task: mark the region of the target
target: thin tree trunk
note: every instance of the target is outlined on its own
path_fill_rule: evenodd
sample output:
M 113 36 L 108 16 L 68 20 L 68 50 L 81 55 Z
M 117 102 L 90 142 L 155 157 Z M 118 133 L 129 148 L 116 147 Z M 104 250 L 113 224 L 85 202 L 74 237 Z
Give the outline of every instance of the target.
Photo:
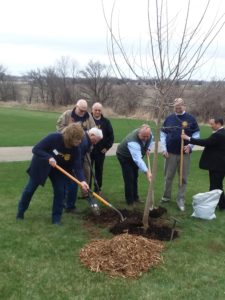
M 164 98 L 162 97 L 160 104 L 157 120 L 156 125 L 155 142 L 155 146 L 153 160 L 152 175 L 152 179 L 149 186 L 148 191 L 147 197 L 144 210 L 142 222 L 143 222 L 145 232 L 149 227 L 149 221 L 148 223 L 149 215 L 149 211 L 152 205 L 154 208 L 154 189 L 156 178 L 157 172 L 158 156 L 159 142 L 160 136 L 161 122 L 163 111 Z

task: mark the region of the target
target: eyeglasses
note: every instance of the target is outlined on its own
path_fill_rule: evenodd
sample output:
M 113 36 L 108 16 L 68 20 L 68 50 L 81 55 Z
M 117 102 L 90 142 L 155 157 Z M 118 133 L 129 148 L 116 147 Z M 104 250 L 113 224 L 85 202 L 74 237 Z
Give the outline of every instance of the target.
M 94 111 L 98 111 L 101 112 L 101 109 L 94 109 Z
M 78 105 L 79 110 L 81 113 L 85 113 L 87 111 L 82 109 L 81 109 Z

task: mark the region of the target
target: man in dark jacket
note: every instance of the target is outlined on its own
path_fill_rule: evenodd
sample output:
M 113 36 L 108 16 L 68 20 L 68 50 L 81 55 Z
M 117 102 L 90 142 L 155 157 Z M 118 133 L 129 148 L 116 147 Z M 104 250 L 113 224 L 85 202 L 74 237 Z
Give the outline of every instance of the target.
M 81 181 L 82 188 L 86 193 L 89 188 L 87 182 L 86 184 L 82 167 L 81 150 L 79 146 L 84 135 L 83 129 L 82 129 L 80 124 L 73 123 L 63 129 L 62 133 L 52 133 L 45 137 L 37 144 L 36 144 L 32 150 L 33 154 L 32 160 L 30 166 L 27 171 L 29 175 L 29 179 L 27 184 L 22 193 L 18 206 L 17 219 L 24 219 L 24 213 L 28 208 L 34 194 L 39 185 L 44 185 L 47 178 L 50 178 L 54 192 L 52 211 L 52 224 L 60 224 L 61 217 L 63 209 L 63 203 L 66 185 L 67 186 L 71 180 L 63 174 L 57 169 L 55 167 L 56 163 L 68 172 L 73 175 L 73 170 L 76 174 L 77 178 Z
M 103 139 L 93 147 L 91 154 L 91 162 L 94 167 L 95 176 L 94 189 L 95 192 L 99 193 L 101 192 L 102 184 L 102 180 L 103 168 L 105 157 L 106 152 L 112 147 L 114 140 L 114 135 L 112 126 L 109 120 L 103 116 L 102 111 L 102 106 L 100 103 L 96 102 L 92 107 L 92 115 L 95 122 L 97 128 L 101 129 L 103 133 Z
M 91 148 L 95 145 L 100 142 L 100 141 L 103 137 L 102 130 L 95 127 L 94 127 L 87 131 L 86 131 L 84 136 L 79 147 L 81 151 L 81 155 L 82 165 L 87 155 L 89 155 Z M 77 191 L 78 187 L 76 183 L 71 181 L 67 191 L 65 207 L 65 212 L 70 213 L 77 213 L 78 211 L 76 207 L 77 193 Z M 90 165 L 90 163 L 92 162 L 88 161 Z
M 182 178 L 182 184 L 178 185 L 177 199 L 176 199 L 178 207 L 181 211 L 185 211 L 185 194 L 187 183 L 190 164 L 190 155 L 192 151 L 193 146 L 191 143 L 185 142 L 183 148 L 183 170 L 182 175 L 180 175 L 181 149 L 181 133 L 183 128 L 186 134 L 199 139 L 200 131 L 196 119 L 190 114 L 185 111 L 185 104 L 183 98 L 176 98 L 173 103 L 174 109 L 174 113 L 170 114 L 165 120 L 162 128 L 160 134 L 160 140 L 162 149 L 162 153 L 165 159 L 164 170 L 164 176 L 165 178 L 163 195 L 161 201 L 164 202 L 168 202 L 171 200 L 172 192 L 172 188 L 173 180 L 177 172 Z
M 200 159 L 199 166 L 202 169 L 209 170 L 210 190 L 219 189 L 223 190 L 223 180 L 225 176 L 225 130 L 223 126 L 223 118 L 213 118 L 208 121 L 213 131 L 212 135 L 206 139 L 198 139 L 187 136 L 189 135 L 183 134 L 182 137 L 184 140 L 188 140 L 192 144 L 197 145 L 205 147 L 203 151 Z M 225 208 L 225 200 L 224 193 L 222 193 L 219 202 L 219 208 L 224 211 Z

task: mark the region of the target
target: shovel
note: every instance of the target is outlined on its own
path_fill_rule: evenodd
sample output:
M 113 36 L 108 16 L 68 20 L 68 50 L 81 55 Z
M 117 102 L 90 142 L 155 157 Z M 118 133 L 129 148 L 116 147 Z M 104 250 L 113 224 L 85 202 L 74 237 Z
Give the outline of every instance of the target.
M 154 191 L 152 191 L 152 195 L 150 205 L 149 216 L 154 218 L 157 217 L 161 216 L 165 211 L 165 209 L 163 208 L 157 207 L 159 208 L 154 208 Z M 151 171 L 151 168 L 149 155 L 147 155 L 147 158 L 148 170 Z
M 91 193 L 93 197 L 101 202 L 105 205 L 109 207 L 118 213 L 122 222 L 125 220 L 125 219 L 119 210 L 115 208 L 115 207 L 100 196 L 96 193 L 89 189 L 89 193 Z M 56 168 L 61 172 L 68 177 L 73 181 L 79 185 L 81 188 L 82 186 L 82 185 L 80 181 L 73 176 L 58 165 L 56 163 L 55 168 Z
M 150 206 L 150 211 L 152 211 L 154 207 L 154 191 L 152 191 L 152 196 Z M 147 159 L 148 169 L 151 173 L 151 168 L 149 155 L 147 155 Z

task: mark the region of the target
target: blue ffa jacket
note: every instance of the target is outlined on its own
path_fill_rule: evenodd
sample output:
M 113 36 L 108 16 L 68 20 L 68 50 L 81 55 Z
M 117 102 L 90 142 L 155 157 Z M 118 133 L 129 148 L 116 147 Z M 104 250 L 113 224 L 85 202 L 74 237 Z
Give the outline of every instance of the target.
M 68 172 L 72 174 L 74 169 L 77 178 L 81 181 L 85 181 L 81 160 L 81 151 L 79 147 L 66 148 L 64 144 L 63 137 L 62 133 L 52 133 L 44 138 L 37 144 L 32 148 L 33 155 L 31 163 L 27 171 L 28 173 L 37 184 L 44 185 L 47 178 L 50 172 L 61 172 L 56 169 L 50 166 L 48 161 L 52 156 L 56 160 L 57 164 Z
M 185 113 L 181 115 L 177 115 L 174 113 L 168 116 L 165 120 L 163 124 L 162 130 L 166 135 L 166 143 L 167 151 L 170 153 L 176 154 L 180 154 L 181 144 L 181 138 L 182 124 L 183 122 L 187 122 L 187 126 L 184 130 L 185 132 L 188 136 L 192 136 L 193 134 L 194 133 L 199 131 L 200 130 L 196 120 L 192 115 L 185 112 Z M 189 143 L 189 141 L 184 141 L 184 145 L 190 144 Z

